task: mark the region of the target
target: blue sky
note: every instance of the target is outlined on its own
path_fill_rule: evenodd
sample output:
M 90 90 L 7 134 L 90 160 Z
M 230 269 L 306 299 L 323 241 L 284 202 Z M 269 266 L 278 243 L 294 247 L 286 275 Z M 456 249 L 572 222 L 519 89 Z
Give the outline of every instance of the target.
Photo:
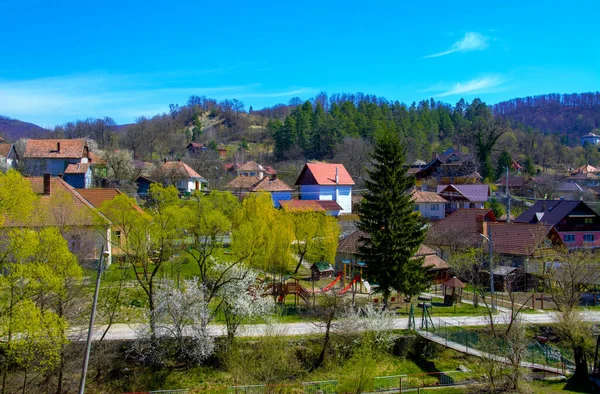
M 256 109 L 286 101 L 295 96 L 307 99 L 321 91 L 331 93 L 360 91 L 408 103 L 431 97 L 449 102 L 478 97 L 490 103 L 533 94 L 583 92 L 600 90 L 600 43 L 597 22 L 600 11 L 599 1 L 505 1 L 501 2 L 399 1 L 300 1 L 224 2 L 186 1 L 122 1 L 0 0 L 0 114 L 47 126 L 80 118 L 111 116 L 119 123 L 133 122 L 137 116 L 167 112 L 169 103 L 184 104 L 192 94 L 219 98 L 238 98 Z

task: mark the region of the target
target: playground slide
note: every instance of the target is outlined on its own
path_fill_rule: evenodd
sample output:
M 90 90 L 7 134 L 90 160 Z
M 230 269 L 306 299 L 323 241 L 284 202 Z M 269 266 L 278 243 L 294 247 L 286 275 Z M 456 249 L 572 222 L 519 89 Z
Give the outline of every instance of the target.
M 329 284 L 321 290 L 323 291 L 321 292 L 326 292 L 330 290 L 342 277 L 343 273 L 338 273 L 337 277 Z
M 343 294 L 347 292 L 352 286 L 355 283 L 359 280 L 361 279 L 360 275 L 356 275 L 351 282 L 346 285 L 343 289 L 338 292 L 338 294 Z

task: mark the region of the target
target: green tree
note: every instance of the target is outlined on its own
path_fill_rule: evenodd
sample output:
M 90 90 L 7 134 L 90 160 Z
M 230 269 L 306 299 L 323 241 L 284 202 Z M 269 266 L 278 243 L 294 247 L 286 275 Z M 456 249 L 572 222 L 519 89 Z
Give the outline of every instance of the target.
M 498 159 L 495 176 L 496 174 L 496 180 L 500 178 L 504 175 L 506 174 L 506 170 L 508 167 L 509 171 L 512 169 L 512 164 L 513 160 L 511 154 L 506 151 L 502 151 Z
M 292 225 L 294 238 L 293 249 L 298 257 L 298 262 L 294 271 L 296 274 L 305 258 L 311 256 L 313 261 L 317 259 L 332 262 L 334 261 L 337 247 L 339 232 L 339 226 L 337 220 L 333 217 L 321 212 L 293 212 L 288 214 Z
M 527 156 L 526 157 L 524 163 L 524 169 L 525 173 L 531 176 L 534 176 L 536 173 L 535 165 L 534 165 L 533 161 L 529 155 Z
M 415 182 L 414 177 L 407 175 L 405 165 L 405 147 L 396 134 L 386 133 L 378 139 L 372 157 L 372 170 L 368 171 L 370 180 L 366 181 L 367 191 L 359 208 L 359 229 L 366 233 L 364 245 L 359 249 L 363 259 L 367 264 L 367 277 L 379 285 L 379 291 L 383 293 L 384 307 L 387 307 L 391 289 L 412 296 L 427 285 L 427 271 L 422 266 L 422 259 L 413 258 L 425 236 L 424 222 L 414 210 L 410 192 Z
M 490 202 L 485 202 L 485 207 L 493 210 L 494 215 L 497 219 L 504 215 L 504 208 L 502 204 L 498 202 L 495 198 L 492 198 Z

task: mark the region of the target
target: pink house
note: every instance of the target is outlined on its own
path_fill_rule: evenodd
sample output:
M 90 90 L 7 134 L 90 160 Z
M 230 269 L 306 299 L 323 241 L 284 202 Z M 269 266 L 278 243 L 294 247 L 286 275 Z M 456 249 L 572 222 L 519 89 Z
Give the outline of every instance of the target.
M 568 247 L 595 247 L 600 246 L 600 216 L 586 204 L 582 201 L 566 200 L 539 200 L 531 207 L 516 218 L 514 222 L 535 223 L 541 223 L 551 225 L 555 227 L 564 243 Z

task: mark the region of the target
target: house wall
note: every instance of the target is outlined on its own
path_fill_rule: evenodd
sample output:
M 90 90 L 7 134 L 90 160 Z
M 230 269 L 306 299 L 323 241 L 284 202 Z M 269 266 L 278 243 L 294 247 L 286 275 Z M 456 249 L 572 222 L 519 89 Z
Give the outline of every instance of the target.
M 282 191 L 278 192 L 271 192 L 271 195 L 275 209 L 280 207 L 279 200 L 291 200 L 292 198 L 292 192 L 290 191 Z
M 337 185 L 333 186 L 304 185 L 300 185 L 300 199 L 305 200 L 329 200 L 336 201 L 342 208 L 341 214 L 348 214 L 352 213 L 352 186 Z
M 45 173 L 49 173 L 53 176 L 58 176 L 59 174 L 63 174 L 68 164 L 74 164 L 78 163 L 83 162 L 84 159 L 49 159 L 43 158 L 39 159 L 35 158 L 35 159 L 30 158 L 25 160 L 26 164 L 26 170 L 30 175 L 35 176 L 41 176 Z M 87 162 L 87 158 L 85 158 L 85 162 Z
M 423 217 L 433 219 L 443 219 L 445 216 L 445 203 L 418 203 L 414 205 L 419 208 L 418 210 Z M 433 209 L 432 205 L 433 206 L 437 206 L 437 210 Z
M 575 247 L 580 247 L 584 246 L 595 247 L 600 246 L 600 231 L 565 231 L 563 232 L 559 232 L 560 237 L 568 248 Z M 594 235 L 594 242 L 584 242 L 584 234 L 590 234 Z M 565 242 L 565 235 L 574 235 L 574 242 Z

